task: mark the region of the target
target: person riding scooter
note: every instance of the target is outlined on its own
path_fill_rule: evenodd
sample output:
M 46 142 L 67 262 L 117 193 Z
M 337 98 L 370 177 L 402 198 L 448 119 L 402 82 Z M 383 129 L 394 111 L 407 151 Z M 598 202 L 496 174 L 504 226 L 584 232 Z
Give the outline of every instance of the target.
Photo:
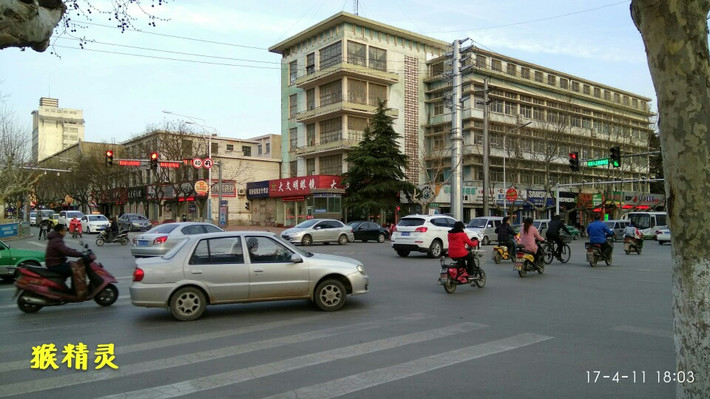
M 54 227 L 53 231 L 48 234 L 48 242 L 45 255 L 45 262 L 48 270 L 57 273 L 65 277 L 71 277 L 73 273 L 67 257 L 82 257 L 82 252 L 75 250 L 66 246 L 64 242 L 64 237 L 67 233 L 67 227 L 62 224 L 58 224 Z
M 643 237 L 640 231 L 635 227 L 633 222 L 630 222 L 628 226 L 624 230 L 624 237 L 633 240 L 637 248 L 641 249 L 643 246 L 644 240 L 643 242 Z
M 613 247 L 608 243 L 607 238 L 614 235 L 614 233 L 606 224 L 601 221 L 601 217 L 599 214 L 595 214 L 594 221 L 588 225 L 587 230 L 590 244 L 597 244 L 601 245 L 602 253 L 605 258 L 611 263 Z
M 545 241 L 543 237 L 539 233 L 538 229 L 533 224 L 533 218 L 525 218 L 523 226 L 520 231 L 520 243 L 526 251 L 535 254 L 535 263 L 541 262 L 544 257 L 543 249 L 537 244 Z
M 448 233 L 448 253 L 450 258 L 456 261 L 465 260 L 466 266 L 466 270 L 469 276 L 472 276 L 474 272 L 473 268 L 474 262 L 473 254 L 468 250 L 466 249 L 466 245 L 473 249 L 477 248 L 478 245 L 470 239 L 464 231 L 465 225 L 461 221 L 456 221 L 452 229 Z
M 498 236 L 498 242 L 499 246 L 505 245 L 508 249 L 508 253 L 511 259 L 515 257 L 515 250 L 516 244 L 514 238 L 516 234 L 514 230 L 509 223 L 509 217 L 505 216 L 502 220 L 502 224 L 496 229 Z
M 82 235 L 82 227 L 81 223 L 78 218 L 75 215 L 71 220 L 69 224 L 69 229 L 73 235 L 77 235 L 81 237 Z

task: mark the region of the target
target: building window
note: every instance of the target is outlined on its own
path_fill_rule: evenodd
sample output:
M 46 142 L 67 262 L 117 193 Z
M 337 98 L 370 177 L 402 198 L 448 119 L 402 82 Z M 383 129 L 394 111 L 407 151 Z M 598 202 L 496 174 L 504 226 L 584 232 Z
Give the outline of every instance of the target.
M 342 82 L 338 79 L 337 81 L 324 85 L 320 87 L 320 106 L 322 107 L 328 105 L 337 103 L 342 101 Z
M 347 83 L 348 87 L 347 97 L 349 102 L 360 104 L 367 104 L 367 82 L 353 79 L 348 79 Z
M 507 65 L 507 74 L 515 76 L 517 73 L 517 67 L 515 64 L 509 63 Z
M 532 107 L 528 105 L 520 105 L 520 115 L 524 116 L 526 118 L 532 118 Z
M 585 84 L 584 86 L 583 84 L 583 94 L 590 95 L 591 91 L 591 87 L 590 86 Z
M 367 119 L 358 117 L 348 116 L 347 120 L 348 126 L 347 132 L 348 136 L 348 140 L 356 142 L 360 142 L 362 139 L 363 131 L 368 125 Z
M 535 71 L 534 76 L 534 80 L 537 82 L 543 82 L 543 73 L 539 71 Z
M 257 153 L 259 156 L 262 155 L 262 146 L 263 145 L 259 144 L 257 146 Z
M 297 94 L 294 94 L 289 96 L 289 119 L 290 117 L 292 119 L 296 117 L 297 109 Z
M 342 164 L 343 166 L 342 158 L 342 154 L 336 154 L 329 156 L 324 156 L 320 157 L 319 162 L 320 169 L 320 174 L 331 175 L 338 175 L 342 174 Z
M 528 68 L 523 68 L 525 67 L 521 68 L 521 77 L 525 79 L 530 79 L 530 69 Z
M 572 84 L 572 90 L 576 92 L 579 92 L 580 90 L 579 86 L 579 82 L 573 81 Z
M 315 125 L 316 124 L 312 123 L 306 125 L 306 145 L 309 146 L 314 146 L 315 144 Z
M 369 105 L 376 106 L 378 105 L 379 101 L 387 101 L 387 86 L 375 84 L 370 83 L 369 88 Z
M 510 115 L 515 115 L 517 112 L 517 105 L 518 104 L 507 101 L 505 103 L 505 108 L 504 110 L 505 114 Z
M 560 78 L 559 84 L 560 82 L 560 88 L 564 89 L 568 89 L 569 87 L 568 79 L 564 78 Z
M 270 144 L 271 143 L 265 143 L 265 152 L 266 154 L 270 154 L 271 153 Z
M 495 112 L 502 113 L 503 111 L 504 105 L 502 100 L 492 100 L 490 104 L 490 110 L 491 112 Z
M 542 109 L 538 108 L 533 108 L 533 119 L 535 120 L 542 121 L 544 120 L 543 113 Z
M 297 177 L 297 161 L 292 161 L 290 162 L 289 163 L 289 177 Z
M 604 93 L 604 99 L 608 101 L 612 100 L 611 99 L 611 92 L 607 90 L 605 90 Z
M 347 43 L 347 62 L 350 64 L 362 66 L 366 66 L 366 46 L 360 43 L 349 41 Z
M 252 154 L 251 149 L 252 151 L 252 148 L 248 146 L 242 146 L 242 152 L 244 156 L 251 156 Z
M 232 152 L 234 149 L 234 145 L 232 144 L 226 144 L 226 151 L 228 152 Z
M 323 144 L 338 141 L 342 139 L 342 122 L 341 117 L 334 118 L 320 122 L 320 143 Z
M 486 67 L 487 61 L 486 57 L 481 55 L 477 55 L 476 60 L 476 67 L 481 69 L 485 69 Z
M 289 63 L 289 81 L 291 85 L 295 83 L 297 76 L 297 61 L 293 61 Z
M 502 71 L 502 64 L 501 60 L 496 59 L 492 59 L 492 64 L 491 69 L 495 71 Z
M 387 58 L 387 54 L 386 50 L 370 46 L 369 51 L 369 67 L 376 70 L 382 71 L 386 71 Z
M 324 69 L 342 62 L 342 46 L 340 41 L 320 49 L 320 69 Z
M 433 111 L 433 115 L 442 115 L 444 112 L 444 107 L 443 103 L 436 103 L 438 104 L 434 104 Z
M 620 101 L 620 95 L 618 93 L 614 93 L 614 102 L 619 103 Z
M 556 86 L 557 81 L 557 77 L 554 75 L 548 74 L 548 85 L 555 86 Z
M 314 175 L 316 174 L 315 163 L 315 158 L 309 158 L 311 159 L 306 159 L 306 175 Z
M 315 73 L 315 53 L 311 53 L 306 56 L 306 74 L 309 75 Z
M 593 91 L 595 97 L 600 98 L 601 98 L 601 89 L 597 87 L 595 87 Z
M 290 150 L 294 150 L 296 149 L 298 145 L 297 134 L 297 128 L 292 128 L 290 129 L 289 130 L 289 148 Z
M 443 72 L 444 66 L 442 62 L 431 65 L 431 72 L 430 72 L 432 77 L 439 76 L 443 74 Z

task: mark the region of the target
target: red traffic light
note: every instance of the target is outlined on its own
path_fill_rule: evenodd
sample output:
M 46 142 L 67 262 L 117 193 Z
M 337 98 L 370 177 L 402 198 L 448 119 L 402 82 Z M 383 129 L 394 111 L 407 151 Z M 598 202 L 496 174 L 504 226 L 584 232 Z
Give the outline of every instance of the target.
M 158 153 L 156 152 L 152 152 L 150 156 L 151 160 L 157 160 L 158 158 Z
M 569 153 L 569 157 L 572 159 L 577 159 L 577 153 L 575 152 L 571 152 L 573 153 Z
M 106 152 L 106 156 L 108 157 L 112 157 L 113 155 L 113 151 L 111 150 L 107 150 Z

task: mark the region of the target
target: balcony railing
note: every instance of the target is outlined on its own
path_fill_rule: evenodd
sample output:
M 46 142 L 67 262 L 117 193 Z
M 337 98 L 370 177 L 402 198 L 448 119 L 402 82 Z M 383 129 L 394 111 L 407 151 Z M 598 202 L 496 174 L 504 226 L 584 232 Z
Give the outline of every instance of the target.
M 307 146 L 297 147 L 295 151 L 297 155 L 302 155 L 319 153 L 343 149 L 348 149 L 352 147 L 357 145 L 359 141 L 355 139 L 340 139 L 332 141 L 327 143 L 323 143 L 312 146 Z
M 357 76 L 370 81 L 385 84 L 393 84 L 399 82 L 399 77 L 397 73 L 389 72 L 383 68 L 382 64 L 372 64 L 369 66 L 349 63 L 347 59 L 341 58 L 338 63 L 329 66 L 325 68 L 316 69 L 314 68 L 307 68 L 308 73 L 304 74 L 298 75 L 293 83 L 300 88 L 304 89 L 316 86 L 323 80 L 332 78 L 334 76 Z

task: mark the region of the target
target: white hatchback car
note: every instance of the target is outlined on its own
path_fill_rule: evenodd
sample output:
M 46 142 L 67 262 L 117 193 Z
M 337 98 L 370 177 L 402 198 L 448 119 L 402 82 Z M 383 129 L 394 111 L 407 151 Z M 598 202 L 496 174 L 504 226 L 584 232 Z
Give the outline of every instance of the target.
M 410 252 L 414 251 L 427 253 L 429 257 L 438 257 L 448 250 L 448 241 L 447 237 L 448 233 L 453 227 L 456 221 L 453 217 L 445 215 L 410 215 L 404 217 L 400 220 L 391 236 L 392 246 L 399 256 L 404 257 L 408 256 Z M 464 230 L 471 239 L 475 239 L 481 242 L 482 238 L 480 233 L 466 228 Z

